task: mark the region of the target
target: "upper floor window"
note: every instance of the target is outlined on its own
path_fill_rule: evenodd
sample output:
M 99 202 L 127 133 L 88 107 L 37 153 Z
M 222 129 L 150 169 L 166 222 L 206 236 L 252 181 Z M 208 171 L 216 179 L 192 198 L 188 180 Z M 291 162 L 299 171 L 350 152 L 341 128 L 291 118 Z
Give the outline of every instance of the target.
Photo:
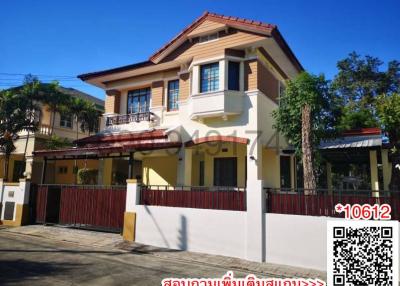
M 167 100 L 168 104 L 167 109 L 168 107 L 168 111 L 177 110 L 179 109 L 178 101 L 179 99 L 179 80 L 173 80 L 168 82 Z
M 200 91 L 201 93 L 206 92 L 215 91 L 219 89 L 219 63 L 217 62 L 218 63 L 214 63 L 203 65 L 200 68 Z
M 200 43 L 207 42 L 209 41 L 218 39 L 218 33 L 212 33 L 214 34 L 210 34 L 202 36 L 199 37 L 199 41 Z
M 240 90 L 240 86 L 239 82 L 240 78 L 240 63 L 238 62 L 229 61 L 228 64 L 228 90 Z
M 150 107 L 150 101 L 151 89 L 149 88 L 141 88 L 143 89 L 139 89 L 133 90 L 128 92 L 127 112 L 128 114 L 133 113 L 137 113 L 148 112 Z
M 60 117 L 60 127 L 71 128 L 72 128 L 72 116 L 68 115 L 61 114 Z

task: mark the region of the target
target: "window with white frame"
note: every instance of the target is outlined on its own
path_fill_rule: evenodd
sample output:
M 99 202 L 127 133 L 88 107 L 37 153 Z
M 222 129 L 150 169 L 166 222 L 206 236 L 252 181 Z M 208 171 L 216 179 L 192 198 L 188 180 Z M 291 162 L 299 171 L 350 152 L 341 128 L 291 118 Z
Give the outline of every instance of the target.
M 128 92 L 127 103 L 127 112 L 128 114 L 135 113 L 139 113 L 148 112 L 150 107 L 151 88 L 142 88 L 140 89 L 133 90 Z
M 178 110 L 179 108 L 178 99 L 179 101 L 179 81 L 178 79 L 176 80 L 172 80 L 168 82 L 167 101 L 167 110 L 170 111 Z
M 68 128 L 72 128 L 72 117 L 73 116 L 62 114 L 60 116 L 60 127 Z
M 202 65 L 200 67 L 200 91 L 201 93 L 206 92 L 217 91 L 219 88 L 219 62 L 215 62 L 217 63 L 213 63 Z

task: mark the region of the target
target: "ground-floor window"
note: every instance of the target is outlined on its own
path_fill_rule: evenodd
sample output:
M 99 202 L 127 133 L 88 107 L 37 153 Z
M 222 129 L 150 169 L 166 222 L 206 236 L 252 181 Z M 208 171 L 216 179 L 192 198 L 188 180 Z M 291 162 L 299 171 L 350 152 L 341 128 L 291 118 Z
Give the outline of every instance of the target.
M 232 186 L 236 187 L 237 185 L 237 158 L 235 157 L 226 157 L 224 158 L 214 158 L 214 185 L 217 186 Z

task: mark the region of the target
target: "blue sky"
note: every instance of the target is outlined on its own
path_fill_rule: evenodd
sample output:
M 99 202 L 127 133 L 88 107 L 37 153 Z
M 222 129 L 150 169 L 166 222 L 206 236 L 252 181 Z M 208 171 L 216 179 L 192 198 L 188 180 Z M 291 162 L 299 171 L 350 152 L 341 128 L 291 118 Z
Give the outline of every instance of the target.
M 146 60 L 150 55 L 198 17 L 206 10 L 213 12 L 276 24 L 303 66 L 312 73 L 324 73 L 329 79 L 336 73 L 336 62 L 352 51 L 376 56 L 385 61 L 395 59 L 400 60 L 400 0 L 347 0 L 327 0 L 249 1 L 239 0 L 165 1 L 71 0 L 57 1 L 43 0 L 39 1 L 17 0 L 10 1 L 2 0 L 0 4 L 0 88 L 20 84 L 22 76 L 18 75 L 30 73 L 40 75 L 42 80 L 62 79 L 61 84 L 79 89 L 101 98 L 105 95 L 102 90 L 90 86 L 74 78 L 78 74 L 110 68 Z

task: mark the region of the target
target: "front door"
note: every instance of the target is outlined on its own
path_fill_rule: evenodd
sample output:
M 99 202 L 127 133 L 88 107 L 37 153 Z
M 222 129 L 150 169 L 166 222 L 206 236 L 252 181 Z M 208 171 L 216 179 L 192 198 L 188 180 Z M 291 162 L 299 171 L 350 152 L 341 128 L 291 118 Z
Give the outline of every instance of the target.
M 237 185 L 237 158 L 235 157 L 228 157 L 224 158 L 214 158 L 214 186 L 229 186 L 236 187 Z

